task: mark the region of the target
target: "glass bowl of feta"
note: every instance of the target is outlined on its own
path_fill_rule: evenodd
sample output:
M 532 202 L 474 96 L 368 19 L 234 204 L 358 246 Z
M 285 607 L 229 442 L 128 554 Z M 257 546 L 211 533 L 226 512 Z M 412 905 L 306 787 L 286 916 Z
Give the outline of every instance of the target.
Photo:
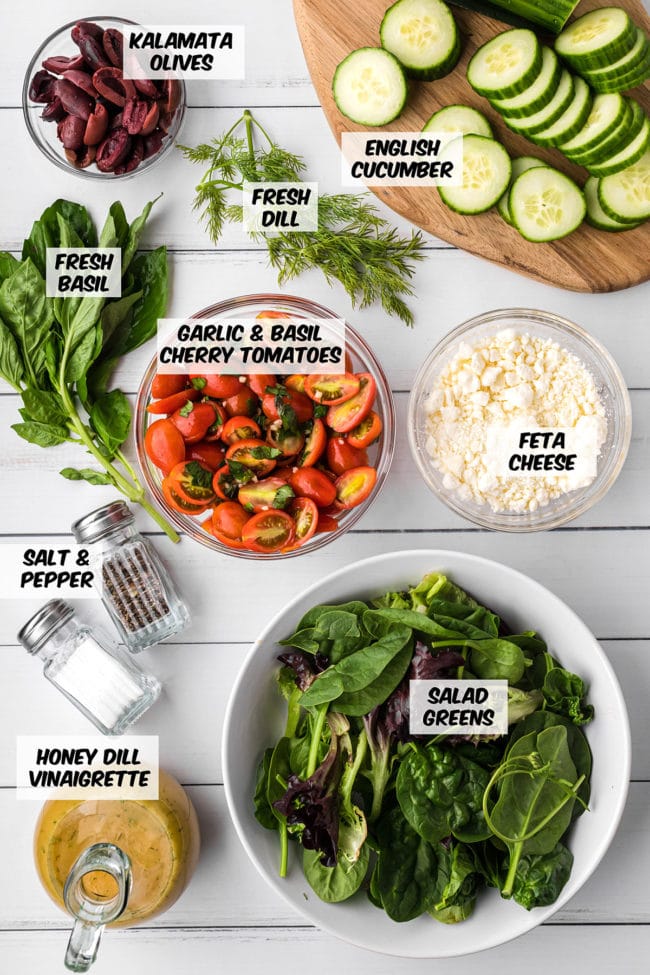
M 516 532 L 557 528 L 585 513 L 607 493 L 623 467 L 631 439 L 631 408 L 628 392 L 620 370 L 608 351 L 582 328 L 554 314 L 530 309 L 501 309 L 478 316 L 456 327 L 433 349 L 416 376 L 409 403 L 408 436 L 414 460 L 429 489 L 454 512 L 484 528 Z

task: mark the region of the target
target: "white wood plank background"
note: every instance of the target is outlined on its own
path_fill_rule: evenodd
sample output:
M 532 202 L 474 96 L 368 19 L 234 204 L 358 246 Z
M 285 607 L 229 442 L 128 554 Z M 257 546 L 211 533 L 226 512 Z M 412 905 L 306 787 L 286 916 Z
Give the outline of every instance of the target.
M 632 723 L 633 758 L 631 796 L 617 838 L 595 876 L 551 923 L 515 942 L 479 956 L 434 963 L 440 975 L 527 970 L 532 975 L 546 973 L 550 957 L 558 975 L 576 970 L 641 972 L 650 947 L 650 911 L 646 880 L 650 866 L 650 718 L 646 700 L 650 686 L 648 599 L 650 576 L 650 284 L 613 295 L 576 295 L 531 282 L 428 238 L 427 256 L 414 277 L 416 327 L 410 332 L 375 308 L 356 312 L 339 286 L 328 287 L 315 272 L 285 289 L 331 306 L 364 333 L 385 367 L 395 394 L 399 435 L 394 465 L 381 496 L 348 537 L 318 553 L 278 565 L 255 565 L 215 555 L 185 539 L 175 548 L 152 532 L 187 596 L 194 620 L 182 641 L 149 651 L 140 658 L 164 680 L 165 694 L 137 727 L 141 732 L 159 734 L 164 765 L 188 786 L 200 817 L 204 840 L 201 863 L 190 889 L 166 915 L 144 928 L 107 935 L 96 971 L 134 975 L 146 965 L 168 975 L 181 971 L 198 975 L 215 971 L 279 975 L 306 962 L 316 975 L 338 968 L 378 975 L 431 972 L 431 963 L 383 958 L 343 944 L 307 926 L 262 883 L 238 843 L 224 804 L 220 755 L 222 717 L 229 692 L 250 641 L 292 593 L 356 558 L 407 547 L 460 549 L 504 561 L 540 580 L 574 608 L 603 642 L 625 692 Z M 431 497 L 419 480 L 403 435 L 408 395 L 416 369 L 435 342 L 453 326 L 482 311 L 505 306 L 535 307 L 559 313 L 587 327 L 615 356 L 630 388 L 634 415 L 633 441 L 625 469 L 608 497 L 580 520 L 555 533 L 517 537 L 477 531 Z M 14 740 L 18 733 L 82 733 L 89 726 L 38 673 L 38 665 L 16 645 L 15 631 L 38 603 L 0 601 L 0 834 L 3 839 L 3 879 L 0 889 L 0 971 L 34 975 L 61 970 L 65 920 L 40 889 L 31 864 L 31 837 L 37 806 L 15 801 Z M 181 9 L 185 23 L 245 23 L 247 30 L 247 80 L 193 85 L 182 140 L 191 143 L 221 132 L 246 106 L 256 108 L 280 143 L 305 156 L 311 176 L 330 192 L 339 188 L 338 153 L 312 89 L 293 22 L 290 0 L 185 0 Z M 74 0 L 1 6 L 0 33 L 4 40 L 0 91 L 3 161 L 0 248 L 17 251 L 33 219 L 58 195 L 82 201 L 99 218 L 118 190 L 84 182 L 51 167 L 31 144 L 22 119 L 20 93 L 26 64 L 43 37 L 62 23 L 92 13 Z M 189 209 L 199 172 L 176 153 L 149 174 L 117 185 L 129 214 L 162 191 L 144 245 L 168 245 L 174 285 L 169 314 L 182 316 L 229 295 L 278 289 L 263 253 L 233 229 L 216 252 Z M 37 544 L 68 535 L 71 520 L 113 496 L 111 491 L 63 481 L 56 471 L 75 461 L 75 452 L 63 447 L 45 451 L 20 441 L 8 427 L 16 419 L 17 397 L 0 388 L 0 537 Z M 144 22 L 178 22 L 181 15 L 174 0 L 119 0 L 110 12 Z M 139 350 L 121 365 L 115 380 L 133 396 L 152 349 Z M 101 606 L 85 603 L 84 610 L 92 620 L 105 620 Z M 252 606 L 242 593 L 253 581 L 257 598 Z

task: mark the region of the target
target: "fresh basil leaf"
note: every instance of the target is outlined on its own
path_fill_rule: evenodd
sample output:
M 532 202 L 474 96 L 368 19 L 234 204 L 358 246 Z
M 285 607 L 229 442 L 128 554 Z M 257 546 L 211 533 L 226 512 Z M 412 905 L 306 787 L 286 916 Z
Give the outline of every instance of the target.
M 11 253 L 4 251 L 0 251 L 0 282 L 11 276 L 18 268 L 19 262 Z
M 33 421 L 29 421 L 21 423 L 13 424 L 12 429 L 22 438 L 32 443 L 45 447 L 55 446 L 69 440 L 68 431 L 65 427 Z
M 11 331 L 18 345 L 23 361 L 25 374 L 34 386 L 38 386 L 45 369 L 45 344 L 49 336 L 53 320 L 52 302 L 45 295 L 45 282 L 34 263 L 28 259 L 21 263 L 11 276 L 5 279 L 0 286 L 0 316 Z
M 128 435 L 131 419 L 131 409 L 128 401 L 122 390 L 116 389 L 103 394 L 97 401 L 92 404 L 90 415 L 92 426 L 107 448 L 113 453 L 123 444 Z
M 58 426 L 66 426 L 67 416 L 60 398 L 54 393 L 32 388 L 26 388 L 21 394 L 25 409 L 30 419 L 42 423 Z
M 86 246 L 92 247 L 97 246 L 97 235 L 92 219 L 84 206 L 70 201 L 59 199 L 46 209 L 33 226 L 29 237 L 24 242 L 22 254 L 23 260 L 30 257 L 43 277 L 45 277 L 47 247 L 61 247 L 59 233 L 59 216 L 65 221 Z
M 168 281 L 167 248 L 162 246 L 150 252 L 138 254 L 131 267 L 138 289 L 143 293 L 133 308 L 131 328 L 119 353 L 123 354 L 137 348 L 156 334 L 158 319 L 164 317 L 168 301 Z
M 128 236 L 129 226 L 123 206 L 120 201 L 115 201 L 111 206 L 109 210 L 109 215 L 112 220 L 116 240 L 116 244 L 110 246 L 118 246 L 122 248 L 125 246 Z M 123 267 L 122 275 L 125 269 Z
M 144 208 L 141 214 L 133 221 L 129 227 L 122 255 L 122 274 L 124 275 L 128 268 L 138 249 L 140 238 L 154 203 L 161 197 L 159 196 L 154 200 L 147 203 Z
M 6 380 L 9 384 L 17 388 L 19 387 L 24 375 L 24 371 L 23 362 L 15 339 L 10 329 L 5 325 L 4 321 L 0 317 L 0 376 Z
M 76 382 L 79 395 L 84 405 L 88 407 L 89 395 L 87 378 L 91 365 L 99 355 L 102 340 L 101 329 L 99 325 L 89 330 L 73 351 L 66 364 L 66 379 L 68 383 Z
M 114 484 L 113 479 L 106 473 L 87 468 L 82 469 L 64 468 L 59 473 L 65 478 L 69 480 L 82 480 L 94 485 L 110 485 Z
M 132 319 L 132 309 L 142 296 L 142 291 L 136 291 L 128 295 L 123 294 L 121 298 L 107 302 L 102 310 L 100 321 L 105 346 L 112 337 L 121 326 L 126 326 L 130 327 Z

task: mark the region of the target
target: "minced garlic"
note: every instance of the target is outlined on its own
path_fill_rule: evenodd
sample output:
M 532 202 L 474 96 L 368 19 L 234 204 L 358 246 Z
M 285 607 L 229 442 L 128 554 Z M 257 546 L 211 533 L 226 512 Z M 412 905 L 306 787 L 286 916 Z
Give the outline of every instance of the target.
M 587 486 L 594 479 L 572 472 L 532 477 L 496 474 L 487 446 L 489 430 L 496 425 L 519 424 L 525 427 L 574 429 L 583 450 L 598 454 L 607 436 L 605 409 L 592 376 L 578 357 L 551 340 L 506 329 L 471 344 L 464 341 L 439 375 L 425 405 L 427 416 L 426 448 L 436 467 L 443 475 L 443 486 L 465 500 L 489 505 L 493 511 L 533 512 L 565 493 Z

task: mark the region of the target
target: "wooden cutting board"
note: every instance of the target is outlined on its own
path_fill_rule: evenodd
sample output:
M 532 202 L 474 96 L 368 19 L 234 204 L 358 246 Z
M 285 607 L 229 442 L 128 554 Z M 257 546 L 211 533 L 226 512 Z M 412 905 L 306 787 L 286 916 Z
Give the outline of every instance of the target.
M 370 187 L 385 204 L 423 229 L 456 246 L 540 281 L 574 291 L 605 292 L 631 287 L 650 278 L 650 221 L 638 229 L 614 235 L 591 228 L 586 223 L 569 237 L 551 244 L 533 244 L 523 239 L 514 228 L 507 226 L 495 211 L 471 217 L 456 214 L 443 205 L 435 188 L 390 187 Z M 365 45 L 379 45 L 379 24 L 390 0 L 294 0 L 294 11 L 308 67 L 326 117 L 339 143 L 341 132 L 365 130 L 340 114 L 332 97 L 331 82 L 337 64 L 352 50 Z M 556 150 L 540 148 L 508 130 L 486 100 L 472 91 L 466 79 L 466 65 L 478 46 L 509 26 L 478 14 L 452 8 L 463 38 L 463 56 L 452 74 L 438 81 L 413 83 L 405 112 L 389 126 L 390 130 L 419 131 L 435 109 L 457 102 L 477 107 L 489 118 L 497 137 L 513 156 L 531 154 L 541 157 L 583 184 L 587 172 L 571 163 Z M 616 0 L 646 32 L 650 34 L 650 18 L 639 0 Z M 635 90 L 634 97 L 650 112 L 650 91 L 645 87 Z M 583 0 L 576 13 L 606 5 L 606 0 Z

